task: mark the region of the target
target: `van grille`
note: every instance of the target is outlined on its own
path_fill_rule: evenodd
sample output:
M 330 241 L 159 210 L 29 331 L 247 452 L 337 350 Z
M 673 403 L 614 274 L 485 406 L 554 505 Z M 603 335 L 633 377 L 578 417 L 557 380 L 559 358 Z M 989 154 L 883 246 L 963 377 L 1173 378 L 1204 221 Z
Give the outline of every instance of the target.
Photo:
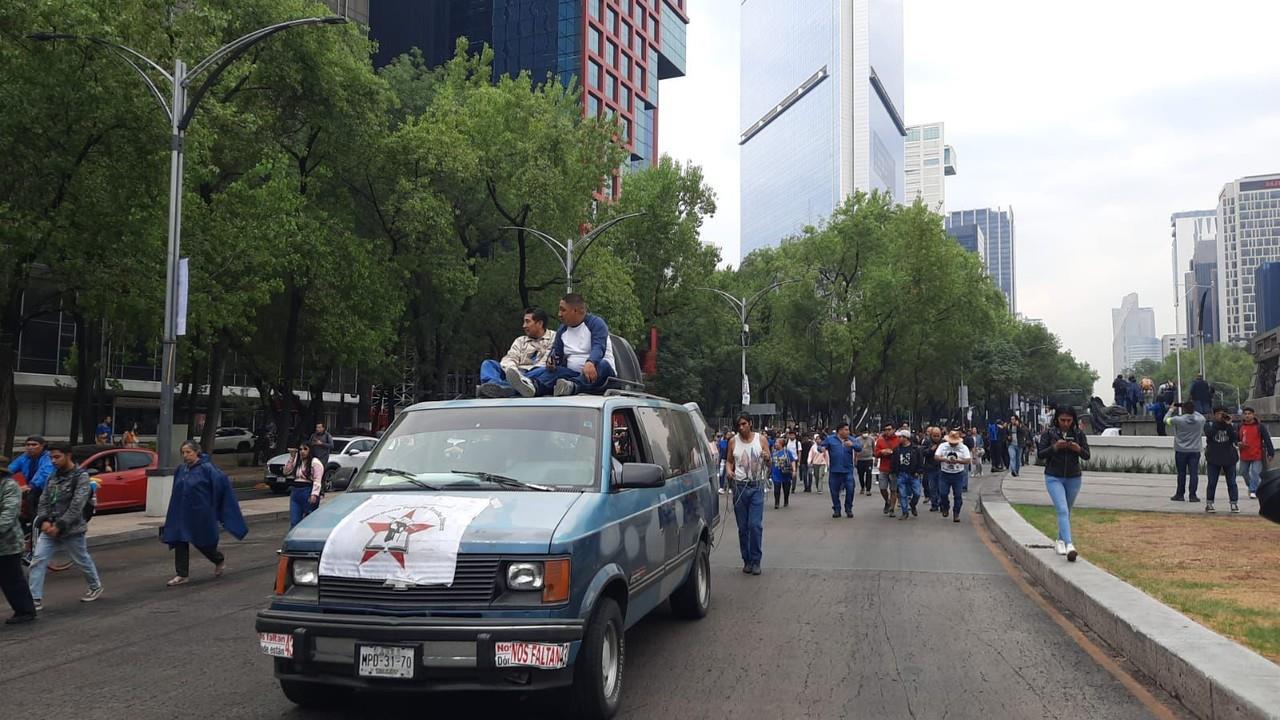
M 457 562 L 454 581 L 451 586 L 411 587 L 401 590 L 386 585 L 380 580 L 342 578 L 323 576 L 319 579 L 319 599 L 321 603 L 336 603 L 409 610 L 432 606 L 467 604 L 488 604 L 494 599 L 500 556 L 460 555 Z

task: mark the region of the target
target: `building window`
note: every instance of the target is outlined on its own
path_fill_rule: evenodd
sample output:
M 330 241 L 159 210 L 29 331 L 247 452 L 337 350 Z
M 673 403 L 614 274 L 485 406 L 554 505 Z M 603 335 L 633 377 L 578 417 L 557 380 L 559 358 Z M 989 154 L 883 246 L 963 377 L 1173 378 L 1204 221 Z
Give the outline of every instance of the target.
M 588 5 L 590 17 L 599 21 L 600 15 L 600 4 L 603 0 L 589 0 Z
M 617 60 L 618 46 L 611 40 L 607 42 L 607 49 L 605 55 L 605 59 L 606 63 L 613 67 L 617 67 Z
M 937 158 L 926 158 L 923 164 L 926 166 L 937 166 L 940 164 L 940 160 Z
M 608 8 L 606 14 L 606 30 L 611 34 L 616 35 L 618 29 L 617 22 L 617 13 L 612 8 Z
M 622 60 L 623 75 L 630 81 L 632 80 L 632 59 L 627 55 L 623 53 Z
M 919 142 L 921 137 L 919 128 L 913 128 L 908 130 L 907 142 Z
M 588 95 L 587 110 L 587 117 L 596 117 L 599 115 L 600 103 L 599 99 L 594 95 L 590 94 Z
M 589 61 L 589 83 L 590 87 L 599 88 L 601 87 L 601 68 L 599 64 L 594 61 Z
M 603 54 L 603 41 L 601 32 L 596 28 L 592 27 L 589 29 L 590 45 L 591 49 L 598 54 Z
M 923 136 L 924 140 L 938 140 L 941 136 L 941 128 L 934 126 L 932 127 L 925 127 Z

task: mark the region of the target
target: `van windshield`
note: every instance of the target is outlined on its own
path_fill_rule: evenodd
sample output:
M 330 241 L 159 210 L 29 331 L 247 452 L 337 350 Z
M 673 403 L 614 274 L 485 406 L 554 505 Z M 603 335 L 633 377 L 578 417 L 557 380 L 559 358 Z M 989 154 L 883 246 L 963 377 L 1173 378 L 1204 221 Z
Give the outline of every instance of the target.
M 532 489 L 584 490 L 596 487 L 599 482 L 599 410 L 573 407 L 476 407 L 419 410 L 402 415 L 370 454 L 352 484 L 351 491 L 369 491 L 427 489 L 454 490 L 482 489 L 490 491 L 502 484 L 513 490 L 525 485 Z

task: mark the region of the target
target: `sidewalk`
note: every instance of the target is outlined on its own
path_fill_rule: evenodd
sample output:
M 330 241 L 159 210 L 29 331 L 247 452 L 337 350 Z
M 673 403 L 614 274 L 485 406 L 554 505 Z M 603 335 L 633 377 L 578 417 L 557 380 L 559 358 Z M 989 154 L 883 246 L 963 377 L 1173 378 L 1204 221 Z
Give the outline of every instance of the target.
M 158 541 L 160 528 L 164 521 L 164 517 L 148 517 L 143 511 L 125 513 L 97 515 L 90 521 L 87 534 L 88 546 L 93 547 L 148 539 Z M 289 497 L 282 496 L 240 501 L 240 506 L 247 523 L 251 526 L 257 521 L 265 521 L 289 518 Z
M 1177 480 L 1175 475 L 1148 473 L 1113 473 L 1085 471 L 1081 490 L 1075 505 L 1085 508 L 1204 514 L 1204 502 L 1207 496 L 1207 480 L 1202 474 L 1198 492 L 1200 503 L 1169 501 L 1176 489 Z M 1051 505 L 1045 486 L 1042 467 L 1028 465 L 1021 468 L 1019 478 L 1005 473 L 1002 488 L 1004 497 L 1013 504 Z M 1258 501 L 1249 499 L 1247 487 L 1238 477 L 1240 516 L 1257 517 Z M 1215 497 L 1217 516 L 1229 516 L 1229 498 L 1224 481 L 1220 480 Z
M 1050 505 L 1040 467 L 1024 466 L 1016 479 L 1006 472 L 984 478 L 978 503 L 986 526 L 1018 565 L 1061 604 L 1199 718 L 1280 718 L 1280 667 L 1263 656 L 1219 634 L 1084 559 L 1069 564 L 1055 553 L 1051 540 L 1026 521 L 1009 503 Z M 1176 476 L 1156 474 L 1086 472 L 1076 507 L 1142 511 L 1204 514 L 1203 503 L 1173 502 L 1168 499 L 1176 487 Z M 1247 490 L 1242 489 L 1240 518 L 1257 516 L 1257 501 L 1248 499 Z M 1225 488 L 1218 487 L 1218 517 L 1229 517 Z M 1199 497 L 1205 498 L 1203 481 Z

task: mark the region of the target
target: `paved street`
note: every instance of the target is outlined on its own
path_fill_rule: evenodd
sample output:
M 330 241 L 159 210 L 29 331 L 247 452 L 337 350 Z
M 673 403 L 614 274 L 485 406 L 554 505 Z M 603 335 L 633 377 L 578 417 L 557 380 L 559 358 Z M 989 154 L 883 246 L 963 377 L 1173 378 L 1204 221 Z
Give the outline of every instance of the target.
M 826 499 L 801 493 L 787 510 L 766 512 L 764 575 L 741 575 L 732 520 L 714 557 L 712 614 L 692 624 L 675 620 L 662 608 L 630 631 L 622 718 L 673 718 L 1146 718 L 1149 712 L 1021 591 L 981 540 L 969 515 L 977 497 L 973 492 L 959 525 L 923 511 L 918 520 L 902 522 L 881 517 L 879 498 L 859 497 L 855 520 L 831 519 Z M 216 582 L 201 559 L 193 558 L 193 584 L 176 590 L 163 587 L 172 570 L 168 552 L 156 542 L 102 547 L 96 554 L 107 590 L 92 606 L 75 602 L 84 585 L 76 573 L 51 577 L 43 620 L 32 626 L 0 629 L 0 691 L 7 717 L 212 718 L 345 717 L 431 707 L 434 717 L 466 712 L 474 717 L 560 715 L 543 699 L 522 703 L 519 697 L 470 696 L 421 700 L 377 700 L 328 714 L 310 715 L 294 709 L 275 688 L 269 659 L 258 653 L 251 623 L 271 589 L 275 551 L 284 523 L 255 523 L 250 541 L 228 544 L 229 574 Z M 46 684 L 56 678 L 63 686 L 52 693 Z

